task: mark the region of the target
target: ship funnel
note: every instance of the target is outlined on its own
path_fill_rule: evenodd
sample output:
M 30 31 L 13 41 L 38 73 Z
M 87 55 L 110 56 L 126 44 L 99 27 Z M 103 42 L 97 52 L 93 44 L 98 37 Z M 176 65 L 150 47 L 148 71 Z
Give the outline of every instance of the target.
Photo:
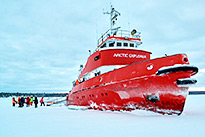
M 131 31 L 131 35 L 135 35 L 137 33 L 136 29 L 134 29 Z

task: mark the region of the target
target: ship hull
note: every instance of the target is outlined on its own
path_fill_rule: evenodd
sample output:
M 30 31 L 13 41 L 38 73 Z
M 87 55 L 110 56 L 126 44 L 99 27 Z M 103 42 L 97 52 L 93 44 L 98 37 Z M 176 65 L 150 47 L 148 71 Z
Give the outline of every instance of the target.
M 193 84 L 197 81 L 186 79 L 197 73 L 198 69 L 189 65 L 186 55 L 182 54 L 168 57 L 145 61 L 140 63 L 129 65 L 119 70 L 115 70 L 96 77 L 78 85 L 74 87 L 67 97 L 67 105 L 87 106 L 89 108 L 103 110 L 126 110 L 128 111 L 138 109 L 148 110 L 164 114 L 175 114 L 179 115 L 182 113 L 188 92 L 188 84 Z

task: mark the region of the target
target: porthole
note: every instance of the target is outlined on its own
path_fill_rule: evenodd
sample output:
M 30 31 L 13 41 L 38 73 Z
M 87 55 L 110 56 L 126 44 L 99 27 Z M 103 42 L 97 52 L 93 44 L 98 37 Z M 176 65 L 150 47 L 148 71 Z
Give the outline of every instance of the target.
M 93 59 L 96 61 L 100 59 L 100 56 L 98 55 Z

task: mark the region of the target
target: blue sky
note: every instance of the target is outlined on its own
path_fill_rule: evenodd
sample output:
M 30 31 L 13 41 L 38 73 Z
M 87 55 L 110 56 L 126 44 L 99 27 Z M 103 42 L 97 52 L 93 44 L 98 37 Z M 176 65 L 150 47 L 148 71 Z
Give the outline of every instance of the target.
M 205 61 L 204 56 L 205 44 L 205 0 L 200 0 L 196 1 L 192 0 L 145 0 L 129 0 L 123 1 L 111 0 L 92 0 L 88 1 L 84 0 L 79 1 L 61 0 L 37 0 L 33 1 L 23 0 L 1 0 L 0 3 L 0 91 L 42 90 L 70 90 L 72 87 L 72 81 L 78 76 L 79 64 L 85 64 L 89 54 L 88 49 L 94 51 L 97 45 L 97 38 L 109 28 L 109 17 L 103 14 L 103 8 L 105 12 L 110 9 L 110 2 L 121 13 L 118 24 L 125 29 L 131 29 L 135 28 L 143 33 L 141 36 L 143 44 L 139 49 L 147 50 L 152 52 L 152 58 L 163 56 L 165 53 L 169 55 L 180 53 L 186 53 L 191 64 L 199 67 L 200 71 L 195 77 L 198 81 L 195 87 L 205 87 Z

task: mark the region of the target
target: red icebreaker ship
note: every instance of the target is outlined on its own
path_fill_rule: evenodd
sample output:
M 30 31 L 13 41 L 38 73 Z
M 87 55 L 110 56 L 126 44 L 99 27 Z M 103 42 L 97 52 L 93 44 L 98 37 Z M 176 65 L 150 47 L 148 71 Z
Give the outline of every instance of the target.
M 127 111 L 138 109 L 148 110 L 164 114 L 175 114 L 179 115 L 182 113 L 188 93 L 189 84 L 194 84 L 198 81 L 190 78 L 198 72 L 198 68 L 190 65 L 186 54 L 178 54 L 152 59 L 150 57 L 151 52 L 140 50 L 137 49 L 142 43 L 140 37 L 140 33 L 135 30 L 130 31 L 120 30 L 120 27 L 114 28 L 115 22 L 120 13 L 111 7 L 111 11 L 104 14 L 110 14 L 110 22 L 111 26 L 109 30 L 102 35 L 98 40 L 98 45 L 94 53 L 88 57 L 85 67 L 81 65 L 79 77 L 73 83 L 74 86 L 67 96 L 67 105 L 85 106 L 90 109 L 109 110 L 129 110 Z

